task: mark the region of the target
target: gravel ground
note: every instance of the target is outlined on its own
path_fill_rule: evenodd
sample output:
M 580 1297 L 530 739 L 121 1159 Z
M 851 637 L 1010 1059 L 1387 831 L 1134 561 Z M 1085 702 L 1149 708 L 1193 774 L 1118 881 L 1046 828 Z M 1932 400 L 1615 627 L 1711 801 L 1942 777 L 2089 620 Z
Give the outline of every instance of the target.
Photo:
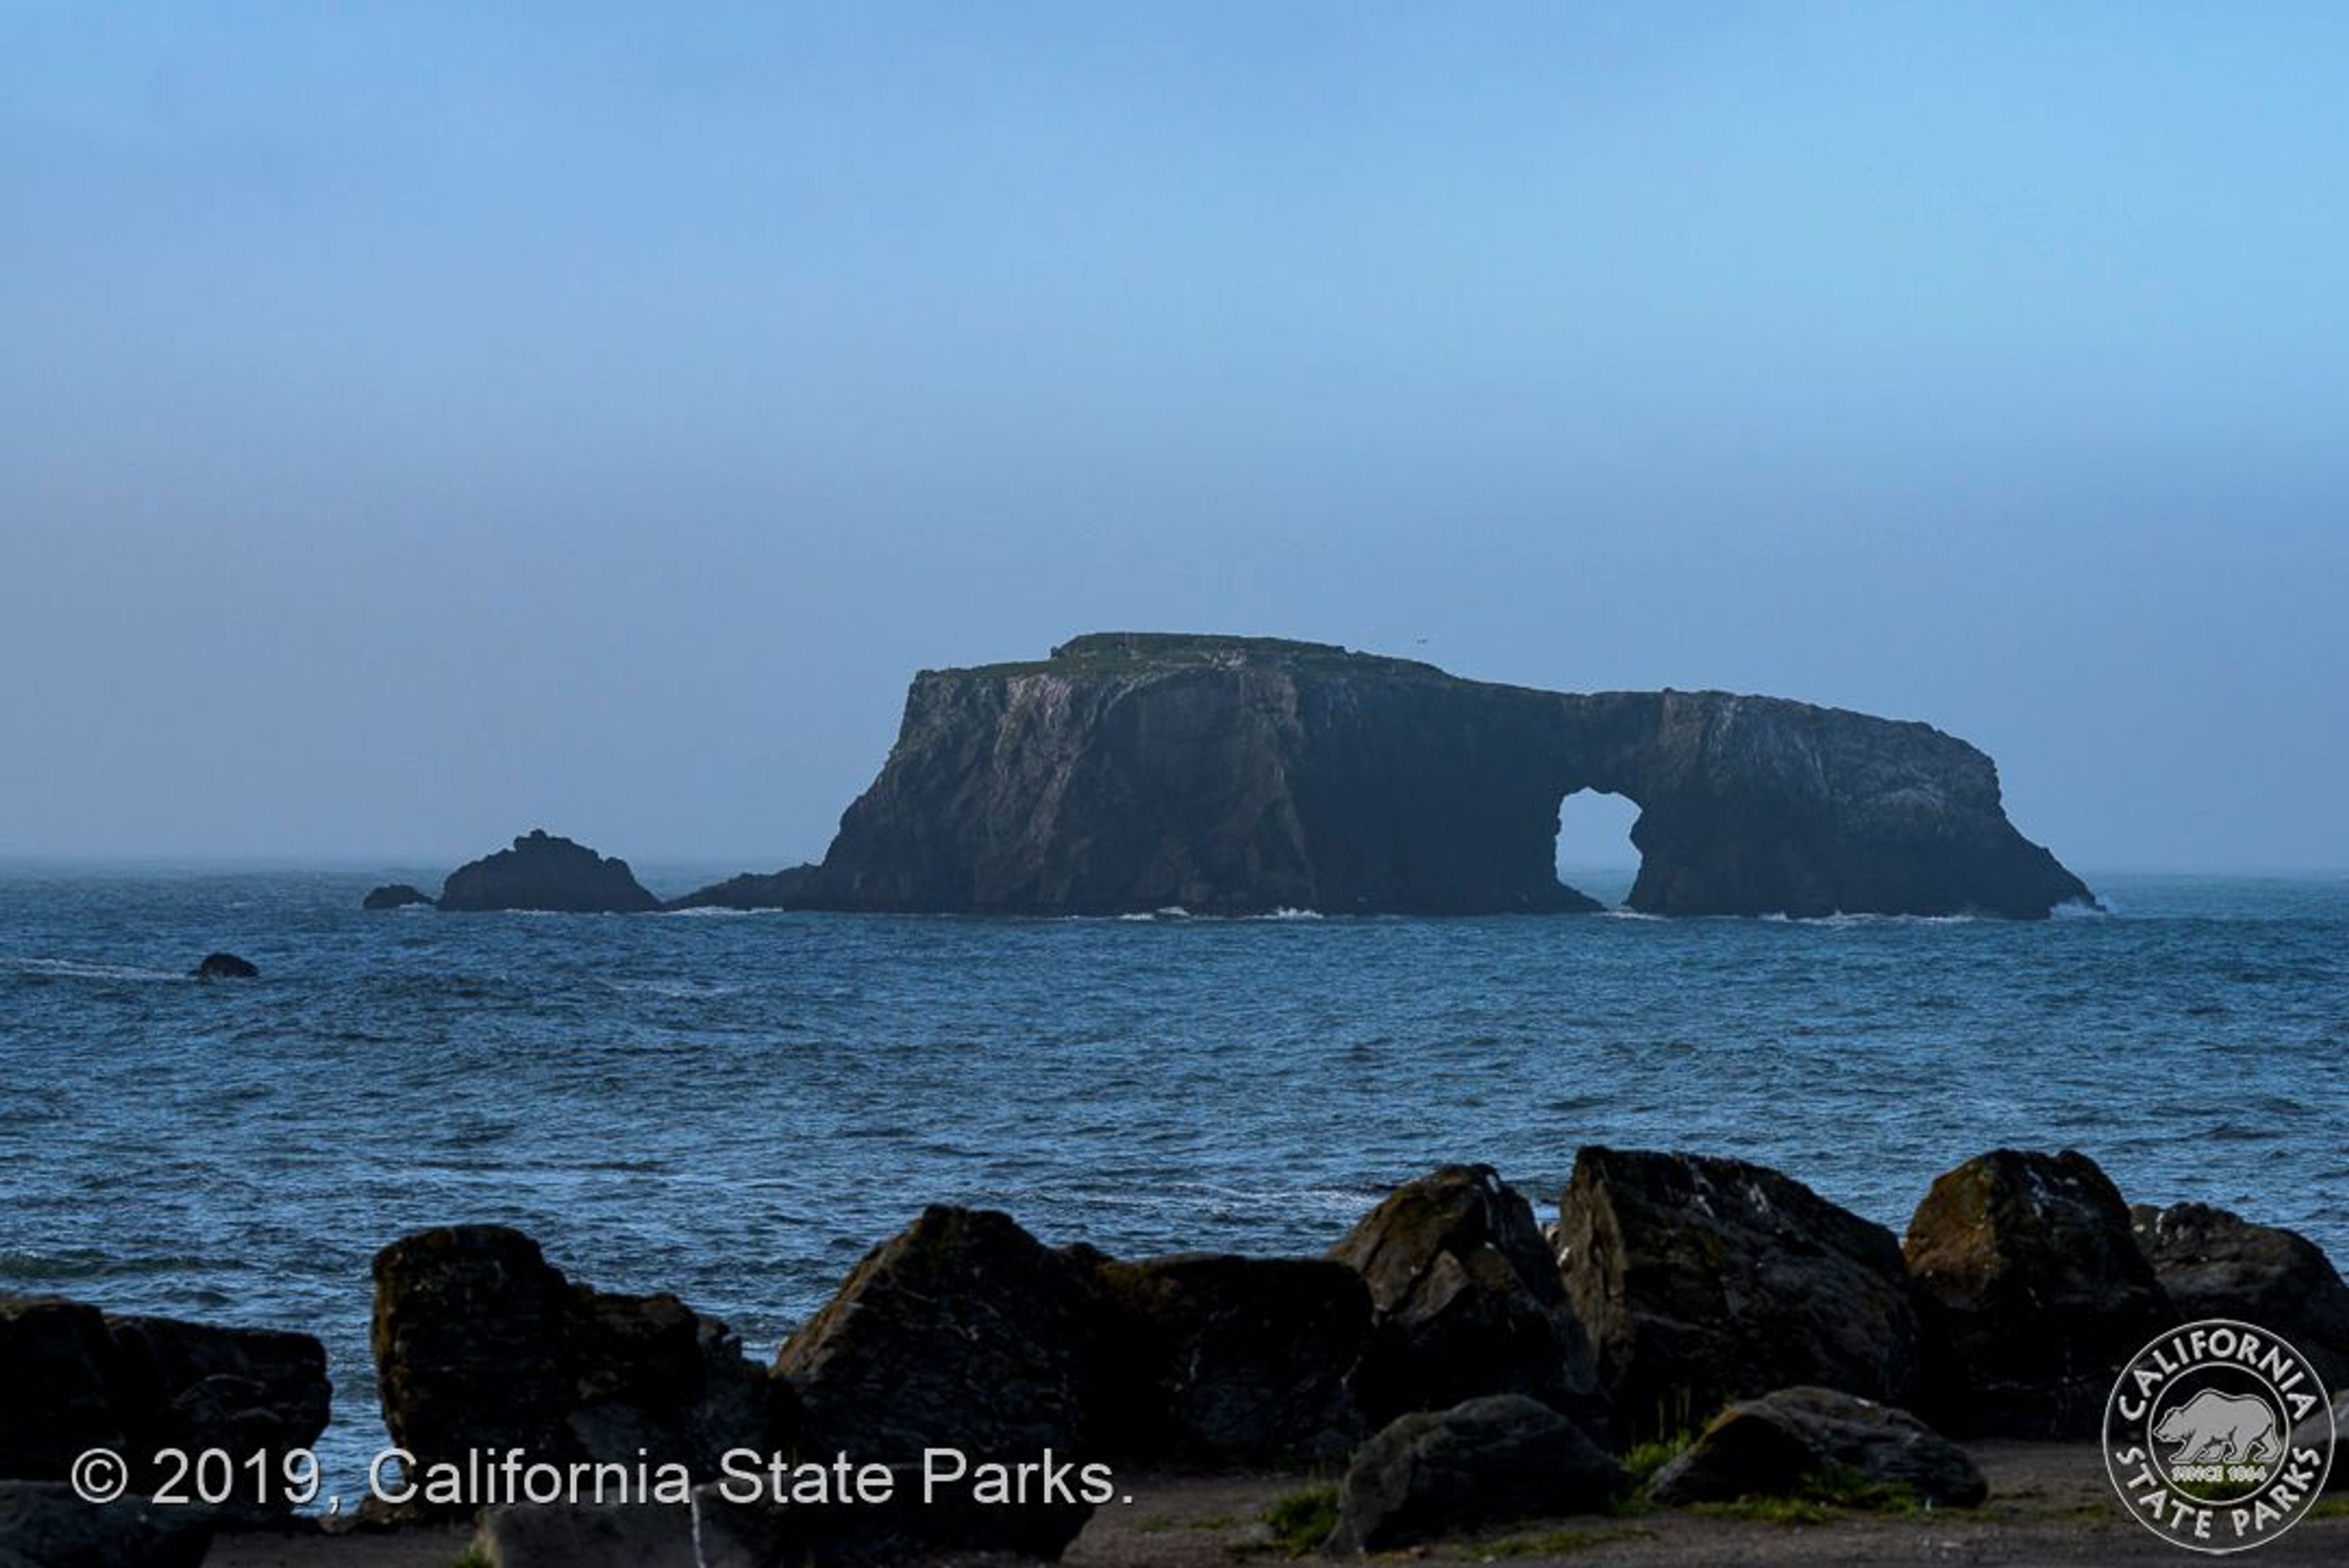
M 1840 1516 L 1826 1523 L 1794 1525 L 1667 1511 L 1618 1517 L 1585 1517 L 1517 1525 L 1475 1540 L 1454 1542 L 1393 1554 L 1392 1561 L 1454 1563 L 1573 1564 L 1573 1568 L 1672 1564 L 1712 1565 L 1843 1564 L 1889 1568 L 1931 1564 L 2075 1565 L 2185 1564 L 2189 1556 L 2134 1522 L 2112 1491 L 2095 1445 L 1990 1443 L 1969 1446 L 1992 1484 L 1984 1507 L 1911 1517 Z M 1287 1560 L 1258 1521 L 1270 1501 L 1311 1482 L 1311 1477 L 1288 1473 L 1210 1478 L 1131 1474 L 1119 1478 L 1133 1503 L 1102 1508 L 1065 1557 L 1070 1568 L 1263 1568 Z M 471 1536 L 465 1531 L 224 1537 L 207 1558 L 207 1568 L 450 1568 Z M 2336 1495 L 2331 1511 L 2242 1556 L 2250 1563 L 2333 1568 L 2349 1562 L 2349 1515 Z

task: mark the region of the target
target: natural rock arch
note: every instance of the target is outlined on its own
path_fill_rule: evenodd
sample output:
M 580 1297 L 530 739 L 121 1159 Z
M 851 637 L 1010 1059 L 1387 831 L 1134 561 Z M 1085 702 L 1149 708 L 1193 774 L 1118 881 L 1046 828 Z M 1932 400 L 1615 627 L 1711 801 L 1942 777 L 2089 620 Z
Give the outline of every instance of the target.
M 1177 905 L 1199 913 L 1247 913 L 1289 906 L 1340 913 L 1568 912 L 1597 906 L 1557 880 L 1554 855 L 1559 800 L 1585 789 L 1624 796 L 1640 808 L 1632 836 L 1642 861 L 1628 905 L 1657 913 L 1987 913 L 2035 918 L 2089 890 L 2005 820 L 1994 766 L 1982 752 L 1931 727 L 1776 698 L 1710 692 L 1558 693 L 1463 680 L 1423 664 L 1274 639 L 1108 633 L 1074 639 L 1043 661 L 918 674 L 895 748 L 878 779 L 848 810 L 823 865 L 707 890 L 693 900 L 855 909 L 1025 913 L 1113 913 Z

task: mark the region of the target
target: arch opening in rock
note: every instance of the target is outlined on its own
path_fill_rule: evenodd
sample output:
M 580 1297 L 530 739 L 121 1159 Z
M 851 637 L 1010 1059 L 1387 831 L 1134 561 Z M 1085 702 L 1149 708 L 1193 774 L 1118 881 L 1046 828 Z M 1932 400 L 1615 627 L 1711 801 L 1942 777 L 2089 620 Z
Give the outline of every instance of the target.
M 1630 834 L 1641 811 L 1637 803 L 1618 793 L 1586 788 L 1568 792 L 1558 805 L 1553 859 L 1558 882 L 1614 908 L 1624 904 L 1640 868 L 1641 855 Z

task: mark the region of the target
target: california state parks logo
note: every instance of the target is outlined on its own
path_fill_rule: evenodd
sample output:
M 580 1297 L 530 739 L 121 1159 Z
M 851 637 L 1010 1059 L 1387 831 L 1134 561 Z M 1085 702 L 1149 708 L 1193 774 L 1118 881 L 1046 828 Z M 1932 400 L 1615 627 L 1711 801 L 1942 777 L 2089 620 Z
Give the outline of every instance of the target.
M 2104 1423 L 2106 1462 L 2113 1482 L 2141 1523 L 2179 1546 L 2212 1554 L 2243 1551 L 2274 1539 L 2305 1515 L 2323 1491 L 2336 1438 L 2329 1396 L 2303 1357 L 2286 1340 L 2254 1326 L 2215 1318 L 2186 1325 L 2146 1346 L 2120 1374 L 2108 1400 Z

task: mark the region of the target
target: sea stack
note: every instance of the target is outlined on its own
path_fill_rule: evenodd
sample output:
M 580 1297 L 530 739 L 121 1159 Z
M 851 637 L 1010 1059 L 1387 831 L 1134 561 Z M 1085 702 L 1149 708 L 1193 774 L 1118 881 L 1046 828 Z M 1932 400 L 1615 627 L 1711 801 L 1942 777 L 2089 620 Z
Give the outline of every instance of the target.
M 1289 907 L 1335 913 L 1475 914 L 1588 911 L 1595 902 L 1557 881 L 1553 861 L 1560 801 L 1584 789 L 1622 795 L 1642 808 L 1630 837 L 1644 858 L 1628 905 L 1662 914 L 1990 914 L 2033 919 L 2092 896 L 2085 884 L 2008 821 L 1990 758 L 1935 728 L 1789 700 L 1715 691 L 1572 694 L 1469 681 L 1422 663 L 1272 638 L 1115 633 L 1077 637 L 1040 661 L 918 673 L 880 778 L 848 810 L 821 867 L 711 891 L 709 900 L 836 909 L 1054 915 L 1124 913 L 1179 906 L 1194 913 L 1247 915 Z
M 605 856 L 567 839 L 536 830 L 513 841 L 511 848 L 463 865 L 446 879 L 438 905 L 443 912 L 535 911 L 567 913 L 635 913 L 657 910 L 661 902 L 638 883 L 625 861 Z

